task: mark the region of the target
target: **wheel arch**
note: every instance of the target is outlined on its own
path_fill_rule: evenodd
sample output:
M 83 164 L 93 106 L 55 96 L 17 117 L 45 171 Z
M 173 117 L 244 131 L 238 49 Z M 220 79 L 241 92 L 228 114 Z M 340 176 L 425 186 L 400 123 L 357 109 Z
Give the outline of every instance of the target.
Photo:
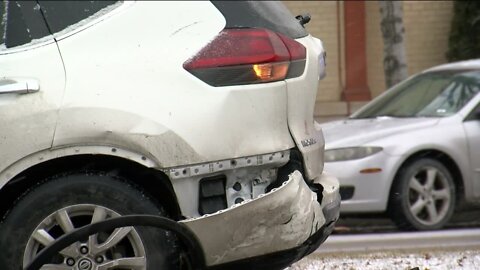
M 443 151 L 436 149 L 423 149 L 410 154 L 407 158 L 405 158 L 396 171 L 393 179 L 389 189 L 388 203 L 387 204 L 389 209 L 392 192 L 392 188 L 395 183 L 399 180 L 399 175 L 401 170 L 407 167 L 414 162 L 422 158 L 430 158 L 435 160 L 439 162 L 446 167 L 451 174 L 456 188 L 455 191 L 457 199 L 457 204 L 464 199 L 464 178 L 459 166 L 452 157 Z
M 76 171 L 92 171 L 121 176 L 140 188 L 158 204 L 160 204 L 167 212 L 170 217 L 176 220 L 181 219 L 181 213 L 175 192 L 169 178 L 161 171 L 153 168 L 153 161 L 144 156 L 133 157 L 132 155 L 120 156 L 122 150 L 110 146 L 109 151 L 113 154 L 108 154 L 104 153 L 100 154 L 93 152 L 80 151 L 76 154 L 47 158 L 38 162 L 30 162 L 30 166 L 17 164 L 16 168 L 9 167 L 0 179 L 3 181 L 0 191 L 0 217 L 4 216 L 14 204 L 16 200 L 44 179 L 51 176 Z

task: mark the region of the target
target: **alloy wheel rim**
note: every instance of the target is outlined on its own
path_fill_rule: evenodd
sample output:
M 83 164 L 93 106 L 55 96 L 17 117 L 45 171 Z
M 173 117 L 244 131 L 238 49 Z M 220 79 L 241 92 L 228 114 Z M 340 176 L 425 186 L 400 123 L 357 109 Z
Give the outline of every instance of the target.
M 409 210 L 415 220 L 424 225 L 436 225 L 444 219 L 448 213 L 451 201 L 450 186 L 444 173 L 432 166 L 425 166 L 416 171 L 410 179 L 408 189 L 408 204 Z
M 143 243 L 137 231 L 132 227 L 125 227 L 123 228 L 118 228 L 110 232 L 98 233 L 75 243 L 61 251 L 50 263 L 43 266 L 40 270 L 62 270 L 60 269 L 89 270 L 127 269 L 136 270 L 146 270 L 146 256 Z M 79 204 L 66 207 L 56 211 L 44 219 L 35 229 L 29 238 L 25 250 L 23 260 L 23 265 L 30 263 L 43 248 L 53 242 L 59 237 L 79 227 L 101 221 L 109 218 L 121 216 L 113 210 L 101 206 L 90 204 Z

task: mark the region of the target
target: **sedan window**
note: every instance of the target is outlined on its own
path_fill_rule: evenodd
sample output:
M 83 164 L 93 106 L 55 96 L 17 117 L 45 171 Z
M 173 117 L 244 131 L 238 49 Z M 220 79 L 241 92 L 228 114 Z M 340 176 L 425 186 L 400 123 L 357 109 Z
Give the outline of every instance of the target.
M 474 96 L 479 92 L 480 86 L 480 79 L 478 73 L 474 73 L 472 74 L 461 74 L 454 77 L 439 95 L 434 98 L 427 106 L 418 113 L 418 116 L 435 116 L 450 115 L 456 113 L 460 109 Z
M 448 72 L 433 72 L 419 75 L 412 78 L 401 83 L 377 98 L 368 106 L 353 114 L 351 118 L 370 118 L 383 116 L 398 117 L 442 117 L 451 115 L 457 112 L 477 94 L 480 90 L 480 71 L 450 71 Z

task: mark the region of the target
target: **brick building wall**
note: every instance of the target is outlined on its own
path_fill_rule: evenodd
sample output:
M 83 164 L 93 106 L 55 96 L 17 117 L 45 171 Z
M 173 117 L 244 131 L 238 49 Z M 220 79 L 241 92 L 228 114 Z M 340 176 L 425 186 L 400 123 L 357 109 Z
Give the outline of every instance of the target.
M 384 49 L 380 23 L 381 19 L 379 6 L 377 1 L 366 1 L 366 21 L 367 43 L 367 70 L 368 82 L 372 98 L 377 96 L 385 90 L 385 82 L 383 66 L 383 53 Z
M 408 70 L 409 74 L 413 74 L 427 68 L 447 62 L 445 54 L 448 48 L 448 39 L 450 31 L 453 14 L 453 1 L 405 1 L 403 5 L 404 17 L 404 23 L 406 32 L 406 46 Z
M 345 68 L 349 63 L 345 62 L 344 2 L 322 1 L 283 1 L 291 11 L 295 15 L 307 12 L 311 14 L 312 20 L 306 27 L 311 34 L 322 39 L 327 52 L 327 76 L 321 83 L 317 97 L 317 105 L 316 112 L 317 116 L 324 116 L 334 118 L 343 117 L 356 109 L 361 103 L 350 103 L 342 100 L 342 93 L 345 83 Z M 445 55 L 448 45 L 448 39 L 453 11 L 453 1 L 403 1 L 403 17 L 405 29 L 406 48 L 408 71 L 410 75 L 430 67 L 447 62 Z M 380 27 L 380 9 L 377 1 L 365 1 L 366 60 L 367 82 L 372 98 L 377 96 L 385 91 L 385 82 L 383 70 L 383 42 Z

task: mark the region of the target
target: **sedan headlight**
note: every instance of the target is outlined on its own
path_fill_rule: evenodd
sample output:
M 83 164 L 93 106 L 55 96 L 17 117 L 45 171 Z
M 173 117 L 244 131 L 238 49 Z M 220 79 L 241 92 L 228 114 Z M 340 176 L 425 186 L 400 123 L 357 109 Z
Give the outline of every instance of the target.
M 382 147 L 350 147 L 346 148 L 342 148 L 326 150 L 325 153 L 324 161 L 327 162 L 343 161 L 350 160 L 360 159 L 374 154 L 382 150 Z

